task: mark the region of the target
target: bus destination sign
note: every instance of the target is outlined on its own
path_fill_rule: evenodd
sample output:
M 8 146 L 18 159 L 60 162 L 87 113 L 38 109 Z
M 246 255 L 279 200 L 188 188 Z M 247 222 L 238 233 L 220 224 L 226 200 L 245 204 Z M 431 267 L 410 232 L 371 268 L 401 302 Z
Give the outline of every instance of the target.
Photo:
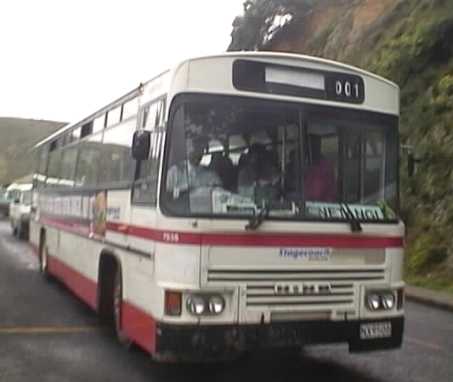
M 289 66 L 244 60 L 236 60 L 233 66 L 233 85 L 238 90 L 291 96 L 296 97 L 312 98 L 337 102 L 347 103 L 362 104 L 365 99 L 365 86 L 363 78 L 358 75 L 346 73 L 327 71 L 315 69 Z
M 340 73 L 330 73 L 326 75 L 326 94 L 328 99 L 334 101 L 356 103 L 363 103 L 365 98 L 365 88 L 363 79 L 360 76 Z

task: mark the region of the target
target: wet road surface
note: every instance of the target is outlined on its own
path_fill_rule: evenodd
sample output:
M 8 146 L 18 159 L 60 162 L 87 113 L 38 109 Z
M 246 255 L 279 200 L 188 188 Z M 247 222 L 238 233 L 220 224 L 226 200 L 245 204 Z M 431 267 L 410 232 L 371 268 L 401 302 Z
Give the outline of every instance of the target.
M 299 355 L 271 352 L 266 352 L 245 357 L 238 361 L 220 364 L 196 365 L 161 365 L 153 363 L 147 354 L 137 349 L 128 351 L 119 345 L 110 331 L 99 326 L 95 314 L 57 282 L 49 282 L 42 278 L 38 270 L 38 261 L 27 243 L 12 237 L 8 223 L 3 221 L 0 225 L 0 381 L 10 382 L 23 381 L 119 381 L 123 382 L 148 381 L 258 381 L 262 382 L 291 381 L 361 381 L 424 381 L 453 382 L 453 313 L 439 310 L 413 303 L 407 303 L 405 341 L 401 350 L 360 354 L 348 354 L 347 345 L 308 347 Z

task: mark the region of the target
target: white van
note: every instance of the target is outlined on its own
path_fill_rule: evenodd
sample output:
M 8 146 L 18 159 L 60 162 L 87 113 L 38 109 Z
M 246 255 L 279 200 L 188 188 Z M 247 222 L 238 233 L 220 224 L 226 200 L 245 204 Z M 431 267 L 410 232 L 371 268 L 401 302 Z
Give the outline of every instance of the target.
M 29 227 L 32 197 L 32 184 L 13 184 L 8 187 L 8 196 L 10 200 L 9 213 L 9 217 L 12 229 L 13 235 L 23 239 L 28 238 Z

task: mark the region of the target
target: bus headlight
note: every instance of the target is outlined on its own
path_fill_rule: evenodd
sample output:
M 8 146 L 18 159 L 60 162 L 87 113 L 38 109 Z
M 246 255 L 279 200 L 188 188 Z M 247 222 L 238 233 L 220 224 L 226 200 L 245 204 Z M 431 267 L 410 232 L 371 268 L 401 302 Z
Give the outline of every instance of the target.
M 187 299 L 186 303 L 187 305 L 187 310 L 192 314 L 197 316 L 206 315 L 219 315 L 224 311 L 225 307 L 225 301 L 223 297 L 219 295 L 190 295 Z
M 205 313 L 206 309 L 206 302 L 204 298 L 203 297 L 194 295 L 195 296 L 190 296 L 187 300 L 187 308 L 190 313 L 196 315 L 202 315 Z
M 369 292 L 366 296 L 366 307 L 371 311 L 375 311 L 392 310 L 395 306 L 396 301 L 394 293 L 391 291 L 375 291 Z
M 209 313 L 217 315 L 222 313 L 225 307 L 225 303 L 224 299 L 220 296 L 211 296 L 209 299 L 208 308 L 209 306 Z
M 391 293 L 386 293 L 381 296 L 382 307 L 386 310 L 392 310 L 395 304 L 395 298 L 393 294 Z
M 380 297 L 378 294 L 372 293 L 373 294 L 368 294 L 367 299 L 367 306 L 369 310 L 374 311 L 378 310 L 381 306 Z

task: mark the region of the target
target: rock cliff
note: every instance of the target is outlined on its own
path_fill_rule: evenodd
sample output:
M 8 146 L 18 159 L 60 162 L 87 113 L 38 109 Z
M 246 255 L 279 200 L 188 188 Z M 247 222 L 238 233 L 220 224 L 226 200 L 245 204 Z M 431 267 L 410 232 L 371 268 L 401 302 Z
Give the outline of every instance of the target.
M 401 144 L 414 146 L 416 156 L 420 159 L 415 176 L 407 178 L 407 161 L 401 160 L 402 202 L 402 214 L 408 228 L 407 241 L 406 278 L 413 283 L 439 288 L 453 289 L 453 13 L 453 1 L 449 0 L 252 0 L 244 2 L 244 14 L 234 20 L 230 50 L 270 50 L 308 54 L 346 62 L 376 73 L 398 83 L 401 88 Z

